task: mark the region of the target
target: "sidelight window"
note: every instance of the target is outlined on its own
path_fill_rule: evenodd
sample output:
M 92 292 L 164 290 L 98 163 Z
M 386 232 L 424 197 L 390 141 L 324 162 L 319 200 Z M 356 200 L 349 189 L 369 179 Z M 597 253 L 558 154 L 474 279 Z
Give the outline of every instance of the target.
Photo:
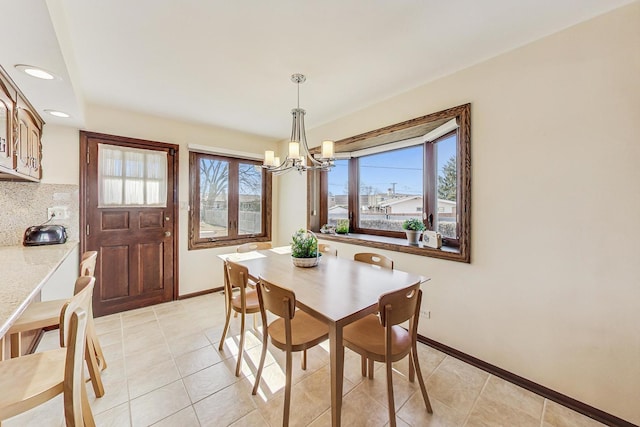
M 267 214 L 270 210 L 271 196 L 270 178 L 260 166 L 261 162 L 245 159 L 201 153 L 190 152 L 190 202 L 189 245 L 190 249 L 233 245 L 251 241 L 270 240 L 270 219 Z

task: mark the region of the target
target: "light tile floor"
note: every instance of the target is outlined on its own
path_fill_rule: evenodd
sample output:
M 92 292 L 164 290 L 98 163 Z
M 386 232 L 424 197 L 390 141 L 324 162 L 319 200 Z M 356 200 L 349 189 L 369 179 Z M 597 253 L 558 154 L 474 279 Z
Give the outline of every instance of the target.
M 238 338 L 239 318 L 233 319 L 223 351 L 217 351 L 224 320 L 224 302 L 222 294 L 212 294 L 122 313 L 96 319 L 97 331 L 109 366 L 102 374 L 106 395 L 96 399 L 90 384 L 86 384 L 97 426 L 281 426 L 282 422 L 284 353 L 270 346 L 258 396 L 251 396 L 251 390 L 261 349 L 260 333 L 249 329 L 241 377 L 234 376 Z M 419 353 L 421 366 L 434 411 L 433 415 L 427 414 L 417 383 L 407 381 L 408 360 L 399 362 L 393 377 L 398 426 L 524 426 L 547 427 L 603 425 L 586 417 L 428 347 L 420 344 Z M 330 426 L 330 380 L 328 342 L 309 351 L 307 371 L 302 371 L 298 354 L 294 356 L 291 426 Z M 374 381 L 360 376 L 360 356 L 347 350 L 345 358 L 345 374 L 342 419 L 345 426 L 388 426 L 386 384 L 383 365 L 378 363 Z M 3 427 L 28 426 L 64 426 L 61 395 L 46 404 L 2 423 Z M 46 332 L 37 351 L 43 351 L 57 346 L 58 331 Z

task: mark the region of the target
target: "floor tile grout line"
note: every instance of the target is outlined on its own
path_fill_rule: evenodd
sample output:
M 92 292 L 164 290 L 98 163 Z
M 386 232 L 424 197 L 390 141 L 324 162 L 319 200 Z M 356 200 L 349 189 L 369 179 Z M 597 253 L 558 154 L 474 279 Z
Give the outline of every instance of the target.
M 460 425 L 465 426 L 469 420 L 470 417 L 482 394 L 485 390 L 488 385 L 489 381 L 492 376 L 493 375 L 489 374 L 486 379 L 480 391 L 474 400 L 474 401 L 467 413 L 463 422 L 463 423 Z
M 543 401 L 542 414 L 541 412 L 540 421 L 540 427 L 543 427 L 544 425 L 544 420 L 547 407 L 548 399 L 545 398 Z

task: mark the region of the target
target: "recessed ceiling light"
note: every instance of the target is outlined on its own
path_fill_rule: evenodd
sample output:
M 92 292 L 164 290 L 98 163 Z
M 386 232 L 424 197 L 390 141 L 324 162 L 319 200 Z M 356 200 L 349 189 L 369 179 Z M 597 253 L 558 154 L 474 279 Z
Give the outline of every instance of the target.
M 45 70 L 38 67 L 27 65 L 21 64 L 17 64 L 19 65 L 15 65 L 15 68 L 33 77 L 34 77 L 46 80 L 52 80 L 58 78 L 55 74 Z
M 70 116 L 70 115 L 66 113 L 61 111 L 45 109 L 44 111 L 51 115 L 62 118 L 69 118 Z

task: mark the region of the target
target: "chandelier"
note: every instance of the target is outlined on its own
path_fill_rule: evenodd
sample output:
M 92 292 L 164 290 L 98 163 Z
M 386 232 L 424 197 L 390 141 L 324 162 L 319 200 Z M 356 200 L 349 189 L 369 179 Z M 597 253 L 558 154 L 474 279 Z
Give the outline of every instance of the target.
M 291 81 L 297 84 L 298 103 L 297 107 L 291 110 L 293 121 L 290 141 L 288 145 L 288 153 L 284 161 L 281 162 L 279 157 L 275 156 L 274 151 L 266 150 L 265 154 L 263 166 L 267 171 L 272 172 L 277 175 L 296 170 L 300 173 L 311 170 L 329 171 L 334 165 L 334 141 L 323 141 L 321 145 L 321 153 L 319 158 L 314 157 L 309 150 L 306 138 L 304 122 L 305 110 L 300 108 L 299 98 L 300 84 L 306 82 L 306 76 L 302 74 L 292 74 Z

